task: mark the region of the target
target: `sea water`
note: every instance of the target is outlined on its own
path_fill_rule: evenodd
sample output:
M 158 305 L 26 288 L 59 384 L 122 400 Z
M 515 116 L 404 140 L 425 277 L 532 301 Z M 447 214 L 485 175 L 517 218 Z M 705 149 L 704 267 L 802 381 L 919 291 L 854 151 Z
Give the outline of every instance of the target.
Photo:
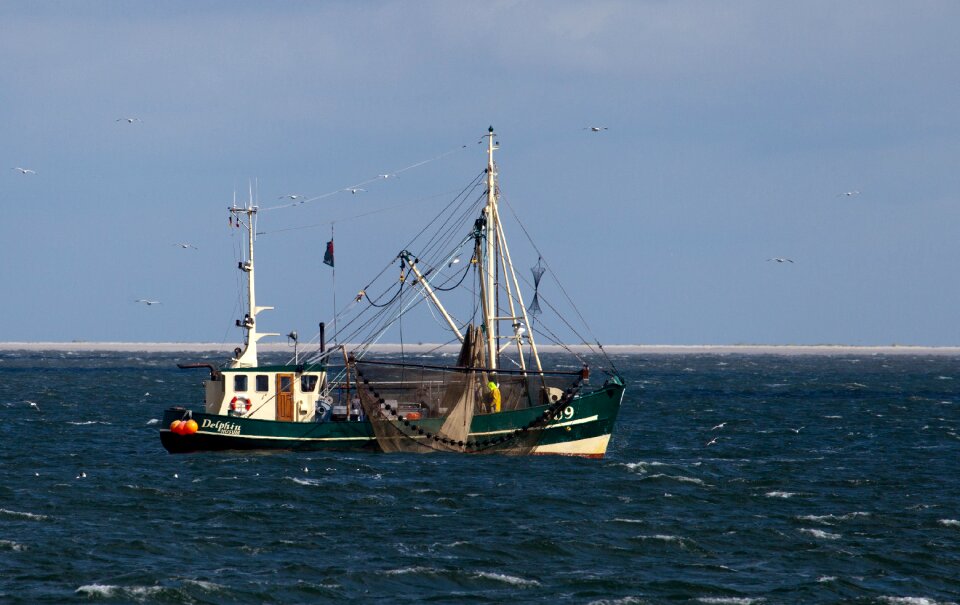
M 448 603 L 872 603 L 930 605 L 960 600 L 960 358 L 947 356 L 882 356 L 623 355 L 614 359 L 628 386 L 607 459 L 335 453 L 247 453 L 167 454 L 159 444 L 158 420 L 167 405 L 201 405 L 204 371 L 178 371 L 176 361 L 202 361 L 202 354 L 4 352 L 0 354 L 0 603 L 317 603 L 321 602 Z

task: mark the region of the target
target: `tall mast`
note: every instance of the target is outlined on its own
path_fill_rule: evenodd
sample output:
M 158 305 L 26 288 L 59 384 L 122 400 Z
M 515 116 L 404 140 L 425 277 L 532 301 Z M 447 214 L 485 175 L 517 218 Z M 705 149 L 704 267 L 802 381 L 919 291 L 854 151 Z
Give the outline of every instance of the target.
M 254 244 L 256 229 L 255 223 L 258 207 L 254 205 L 251 192 L 250 198 L 246 207 L 237 207 L 235 202 L 229 209 L 238 224 L 246 228 L 248 237 L 247 248 L 247 260 L 239 262 L 238 269 L 247 274 L 247 307 L 248 311 L 243 318 L 236 321 L 236 325 L 247 330 L 245 348 L 233 361 L 233 367 L 254 367 L 258 366 L 257 349 L 257 343 L 262 337 L 279 335 L 272 333 L 258 333 L 256 327 L 256 318 L 260 311 L 270 310 L 274 307 L 264 306 L 260 307 L 256 306 L 254 259 Z
M 496 148 L 494 144 L 494 128 L 490 126 L 488 132 L 487 200 L 487 204 L 484 210 L 485 222 L 484 232 L 486 247 L 483 268 L 484 273 L 483 286 L 483 301 L 484 323 L 487 343 L 488 361 L 488 368 L 496 369 L 498 346 L 497 342 L 496 273 L 497 269 L 496 254 L 496 242 L 498 231 L 495 223 L 498 219 L 497 212 L 496 176 L 493 152 Z

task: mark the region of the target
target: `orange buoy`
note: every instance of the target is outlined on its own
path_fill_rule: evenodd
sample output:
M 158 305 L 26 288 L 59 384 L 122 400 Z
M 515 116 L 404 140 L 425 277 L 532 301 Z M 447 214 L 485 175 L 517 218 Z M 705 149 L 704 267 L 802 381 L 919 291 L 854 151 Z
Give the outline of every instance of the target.
M 410 412 L 405 415 L 405 419 L 408 420 L 419 420 L 423 417 L 422 416 L 420 412 Z
M 192 434 L 197 432 L 199 427 L 196 421 L 191 418 L 184 423 L 186 427 L 185 434 Z
M 174 420 L 170 425 L 170 431 L 176 434 L 180 434 L 180 429 L 181 421 L 179 420 Z

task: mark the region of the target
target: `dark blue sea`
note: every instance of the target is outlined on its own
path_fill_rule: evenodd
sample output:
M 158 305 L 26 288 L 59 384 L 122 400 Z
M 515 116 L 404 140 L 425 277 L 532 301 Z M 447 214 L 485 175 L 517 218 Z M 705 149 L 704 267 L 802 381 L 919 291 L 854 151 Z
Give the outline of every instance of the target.
M 199 361 L 202 354 L 62 353 L 0 352 L 0 603 L 582 603 L 586 604 L 681 603 L 733 604 L 826 603 L 929 605 L 960 602 L 960 356 L 855 356 L 643 355 L 615 357 L 629 389 L 606 460 L 547 457 L 272 453 L 167 454 L 158 442 L 158 420 L 168 404 L 201 404 L 203 372 L 176 370 L 176 361 Z

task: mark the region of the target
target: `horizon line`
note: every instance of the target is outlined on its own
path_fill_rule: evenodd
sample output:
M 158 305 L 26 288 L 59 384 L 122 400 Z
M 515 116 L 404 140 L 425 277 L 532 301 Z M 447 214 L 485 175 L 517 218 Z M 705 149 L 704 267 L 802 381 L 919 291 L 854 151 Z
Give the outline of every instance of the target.
M 878 345 L 820 344 L 741 344 L 704 344 L 688 345 L 666 344 L 612 344 L 603 346 L 604 351 L 615 354 L 632 353 L 665 354 L 687 353 L 738 354 L 839 354 L 855 352 L 879 354 L 935 354 L 960 355 L 960 345 L 908 345 L 900 344 Z M 130 352 L 134 351 L 155 352 L 231 352 L 237 344 L 194 342 L 156 342 L 88 341 L 75 340 L 71 341 L 20 341 L 0 342 L 0 351 L 99 351 Z M 436 352 L 441 353 L 459 351 L 459 344 L 419 343 L 413 344 L 381 343 L 370 347 L 372 351 L 388 353 L 404 350 L 416 353 Z M 578 352 L 588 352 L 599 348 L 594 345 L 538 345 L 538 349 L 546 353 L 562 352 L 567 349 Z M 259 350 L 266 353 L 293 352 L 293 346 L 285 343 L 258 343 Z M 318 343 L 301 343 L 301 350 L 317 349 Z M 355 347 L 357 343 L 346 343 L 345 348 Z

